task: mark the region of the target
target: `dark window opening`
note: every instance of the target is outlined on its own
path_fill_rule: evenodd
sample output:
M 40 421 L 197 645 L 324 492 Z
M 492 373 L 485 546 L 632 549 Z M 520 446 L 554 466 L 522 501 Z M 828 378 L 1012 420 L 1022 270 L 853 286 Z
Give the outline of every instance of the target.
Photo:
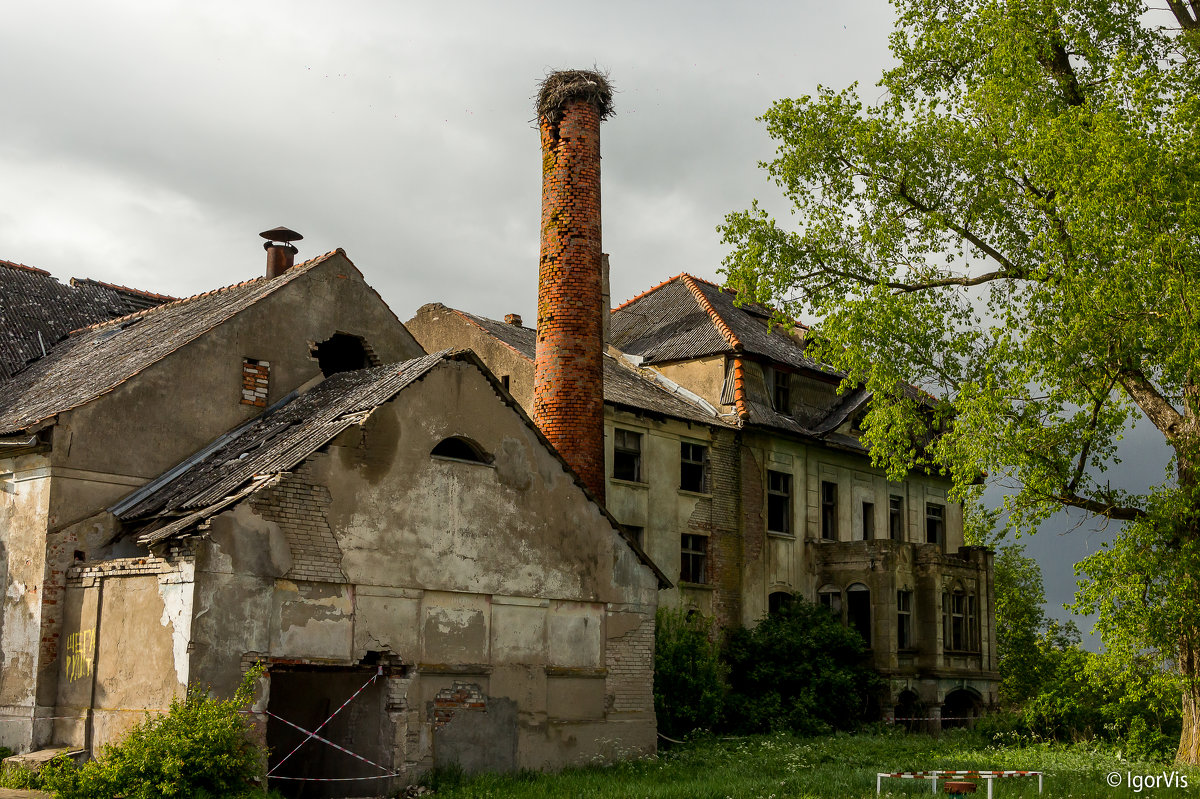
M 897 643 L 898 649 L 909 649 L 913 647 L 913 626 L 912 611 L 913 595 L 911 591 L 899 590 L 897 594 Z
M 480 447 L 466 438 L 454 436 L 444 439 L 435 446 L 431 452 L 432 456 L 479 463 L 488 463 L 490 459 Z
M 785 534 L 792 534 L 791 513 L 791 474 L 767 470 L 768 481 L 767 508 L 767 531 Z
M 768 613 L 773 615 L 777 613 L 793 601 L 793 595 L 784 591 L 771 592 L 768 598 Z
M 773 370 L 773 393 L 774 407 L 779 413 L 790 414 L 790 381 L 791 377 L 789 373 L 778 370 Z
M 502 375 L 500 379 L 501 385 L 506 391 L 510 390 L 510 375 Z
M 821 538 L 827 540 L 837 540 L 838 536 L 837 522 L 838 510 L 837 483 L 821 481 Z
M 372 365 L 371 358 L 361 338 L 343 333 L 335 333 L 332 337 L 312 348 L 309 354 L 316 359 L 323 375 L 327 377 L 333 374 L 361 369 Z
M 979 647 L 975 597 L 969 594 L 959 585 L 952 591 L 943 593 L 943 649 L 951 651 L 978 651 Z
M 681 442 L 681 473 L 680 486 L 681 490 L 699 493 L 708 493 L 708 448 L 702 445 L 686 442 Z
M 944 506 L 932 503 L 926 503 L 926 525 L 927 543 L 936 544 L 942 544 L 944 541 Z
M 706 568 L 708 540 L 706 536 L 691 534 L 681 534 L 681 551 L 680 578 L 681 582 L 706 583 Z
M 631 525 L 623 525 L 623 528 L 628 535 L 639 547 L 644 549 L 644 527 Z
M 900 541 L 904 540 L 904 523 L 903 500 L 902 496 L 891 495 L 889 498 L 889 535 L 892 540 Z
M 841 591 L 835 587 L 831 586 L 826 586 L 818 591 L 818 599 L 820 604 L 830 610 L 839 620 L 841 619 L 842 603 Z
M 613 478 L 634 482 L 641 482 L 641 469 L 642 435 L 628 430 L 614 429 Z
M 855 584 L 848 587 L 847 592 L 847 620 L 848 626 L 857 631 L 862 638 L 868 648 L 871 647 L 871 614 L 870 591 L 865 585 Z
M 874 502 L 862 502 L 862 540 L 869 541 L 874 539 L 875 524 L 874 507 Z

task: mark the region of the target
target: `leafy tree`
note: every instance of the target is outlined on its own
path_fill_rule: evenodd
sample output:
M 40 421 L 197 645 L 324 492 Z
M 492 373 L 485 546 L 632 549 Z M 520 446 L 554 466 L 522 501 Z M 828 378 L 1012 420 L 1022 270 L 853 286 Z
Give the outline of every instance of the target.
M 728 632 L 722 654 L 729 671 L 730 692 L 726 704 L 726 724 L 733 730 L 744 734 L 781 730 L 804 734 L 820 734 L 836 729 L 851 729 L 866 720 L 871 710 L 871 700 L 880 688 L 880 679 L 868 664 L 866 645 L 856 631 L 844 627 L 825 607 L 795 598 L 751 628 L 741 628 Z
M 1184 678 L 1181 760 L 1200 763 L 1200 320 L 1200 9 L 1197 0 L 1167 0 L 1167 9 L 1149 13 L 1140 0 L 893 0 L 899 15 L 890 50 L 898 63 L 881 77 L 881 100 L 864 106 L 853 88 L 776 102 L 763 118 L 780 149 L 766 168 L 794 205 L 801 225 L 785 230 L 758 207 L 728 216 L 722 230 L 734 250 L 725 262 L 729 283 L 750 298 L 775 304 L 787 317 L 814 316 L 822 322 L 810 336 L 816 354 L 874 392 L 864 431 L 875 461 L 895 477 L 922 467 L 949 475 L 964 500 L 977 496 L 981 470 L 1011 490 L 1005 502 L 1011 525 L 1031 531 L 1055 511 L 1070 506 L 1125 525 L 1115 545 L 1081 564 L 1091 582 L 1078 595 L 1081 608 L 1098 611 L 1106 643 L 1151 654 L 1178 667 Z M 1172 457 L 1161 484 L 1145 494 L 1111 485 L 1104 473 L 1123 431 L 1136 421 L 1159 431 Z M 907 391 L 909 380 L 932 394 Z
M 1041 685 L 1042 662 L 1039 641 L 1047 622 L 1042 606 L 1045 601 L 1042 573 L 1036 561 L 1024 554 L 1024 546 L 1010 545 L 998 549 L 994 561 L 994 577 L 998 670 L 1001 676 L 1000 701 L 1006 704 L 1017 704 L 1037 694 Z
M 713 620 L 696 612 L 662 607 L 656 613 L 655 664 L 653 691 L 658 728 L 665 736 L 678 737 L 698 729 L 713 730 L 719 722 L 725 695 L 724 668 L 719 659 L 719 647 L 715 642 Z

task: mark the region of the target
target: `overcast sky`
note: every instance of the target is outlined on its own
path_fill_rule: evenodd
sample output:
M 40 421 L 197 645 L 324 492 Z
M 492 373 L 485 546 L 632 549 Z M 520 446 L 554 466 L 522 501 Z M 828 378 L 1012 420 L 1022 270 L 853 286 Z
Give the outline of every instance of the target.
M 773 145 L 756 119 L 774 99 L 858 81 L 868 102 L 880 96 L 873 85 L 888 62 L 887 38 L 894 15 L 885 0 L 770 2 L 370 2 L 88 1 L 8 4 L 0 31 L 5 112 L 0 131 L 0 258 L 44 268 L 62 280 L 82 276 L 182 297 L 257 276 L 266 264 L 258 232 L 283 224 L 302 233 L 301 260 L 341 246 L 402 320 L 431 300 L 496 318 L 512 311 L 535 318 L 541 159 L 532 103 L 538 80 L 554 69 L 599 67 L 614 83 L 616 115 L 602 127 L 604 249 L 611 255 L 613 300 L 617 303 L 681 271 L 715 280 L 725 251 L 714 228 L 728 211 L 744 209 L 756 197 L 777 214 L 788 212 L 756 163 L 772 156 Z M 1063 537 L 1048 529 L 1030 546 L 1042 559 L 1055 607 L 1074 590 L 1069 564 L 1099 540 L 1081 529 Z M 1164 459 L 1141 438 L 1130 449 L 1132 474 L 1159 476 Z

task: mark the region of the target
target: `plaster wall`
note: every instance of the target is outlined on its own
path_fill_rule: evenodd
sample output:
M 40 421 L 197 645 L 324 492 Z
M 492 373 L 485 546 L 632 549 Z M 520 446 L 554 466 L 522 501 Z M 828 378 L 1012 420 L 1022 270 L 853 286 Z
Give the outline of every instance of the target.
M 287 668 L 349 668 L 376 661 L 392 664 L 379 734 L 394 742 L 389 767 L 413 774 L 436 763 L 459 762 L 467 768 L 547 767 L 585 761 L 602 750 L 598 736 L 635 752 L 653 751 L 652 646 L 657 580 L 536 435 L 473 364 L 445 362 L 376 411 L 362 426 L 349 429 L 279 484 L 217 516 L 198 546 L 190 678 L 231 692 L 246 664 L 257 658 Z M 325 580 L 306 579 L 297 573 L 306 557 L 313 512 L 325 520 L 333 545 Z M 433 446 L 450 435 L 468 437 L 492 457 L 489 464 L 430 457 Z M 497 758 L 477 760 L 479 724 L 491 730 Z
M 686 361 L 657 365 L 653 368 L 667 378 L 700 396 L 715 408 L 721 408 L 726 369 L 726 355 L 717 355 Z

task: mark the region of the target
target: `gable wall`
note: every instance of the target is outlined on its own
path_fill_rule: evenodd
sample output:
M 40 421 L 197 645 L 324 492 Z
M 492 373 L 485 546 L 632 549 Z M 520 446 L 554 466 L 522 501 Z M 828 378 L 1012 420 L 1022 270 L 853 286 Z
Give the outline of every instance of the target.
M 618 754 L 603 749 L 605 741 L 631 752 L 654 751 L 652 660 L 657 581 L 534 433 L 473 365 L 447 361 L 379 409 L 362 427 L 352 427 L 276 486 L 216 517 L 200 553 L 192 646 L 192 677 L 231 692 L 243 665 L 259 656 L 274 662 L 353 666 L 376 652 L 404 666 L 388 675 L 388 708 L 378 733 L 394 743 L 391 767 L 412 772 L 457 758 L 467 769 L 558 766 Z M 449 435 L 466 435 L 495 457 L 491 465 L 432 458 L 429 450 Z M 489 758 L 480 762 L 475 730 L 483 724 L 493 735 Z

